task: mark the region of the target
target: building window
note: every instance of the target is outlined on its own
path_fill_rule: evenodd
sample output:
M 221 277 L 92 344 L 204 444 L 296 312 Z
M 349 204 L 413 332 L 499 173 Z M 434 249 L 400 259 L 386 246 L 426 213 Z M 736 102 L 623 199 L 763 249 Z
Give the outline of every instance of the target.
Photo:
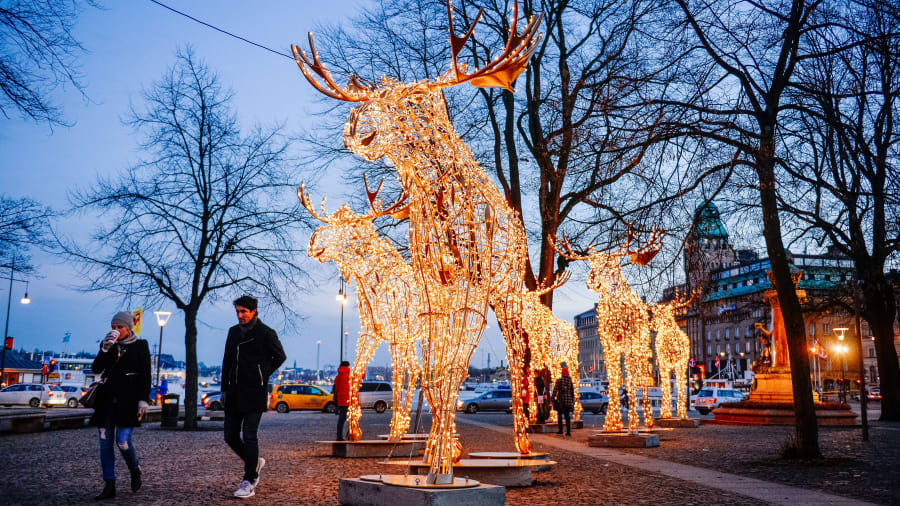
M 751 352 L 751 342 L 747 341 L 749 342 L 746 342 L 746 352 L 749 353 Z
M 717 329 L 716 332 L 716 339 L 717 341 L 721 339 L 721 333 L 720 329 Z
M 869 348 L 868 349 L 868 354 L 869 358 L 874 358 L 876 357 L 875 348 L 873 347 Z
M 731 348 L 730 343 L 728 344 L 726 344 L 726 353 L 729 355 L 731 355 Z
M 815 335 L 815 326 L 814 324 L 810 324 L 809 327 L 809 335 L 810 337 L 814 337 Z
M 730 339 L 730 329 L 725 329 L 725 339 Z
M 711 355 L 712 354 L 712 350 L 711 345 L 708 345 L 707 348 L 707 355 Z
M 717 344 L 716 348 L 716 352 L 717 354 L 721 353 L 721 345 Z
M 827 335 L 831 332 L 829 323 L 823 323 L 822 328 L 823 326 L 823 335 Z
M 711 331 L 708 331 L 707 334 L 707 341 L 711 341 Z

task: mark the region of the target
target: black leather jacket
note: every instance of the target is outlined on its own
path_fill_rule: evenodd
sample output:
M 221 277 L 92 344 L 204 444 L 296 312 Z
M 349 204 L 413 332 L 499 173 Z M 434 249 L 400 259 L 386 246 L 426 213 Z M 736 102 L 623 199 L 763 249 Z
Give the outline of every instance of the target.
M 222 366 L 221 380 L 222 390 L 225 395 L 225 409 L 243 412 L 259 412 L 267 410 L 268 382 L 270 375 L 280 367 L 286 357 L 281 344 L 275 331 L 255 318 L 244 330 L 238 324 L 229 329 Z

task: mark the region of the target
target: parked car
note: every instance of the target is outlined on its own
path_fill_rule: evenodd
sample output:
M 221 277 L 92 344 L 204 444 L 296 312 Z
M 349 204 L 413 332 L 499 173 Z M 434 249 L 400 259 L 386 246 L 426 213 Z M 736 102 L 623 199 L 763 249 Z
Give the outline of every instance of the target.
M 66 401 L 65 405 L 70 408 L 78 407 L 78 402 L 85 394 L 88 388 L 84 386 L 66 385 L 56 385 L 65 392 Z
M 203 406 L 207 409 L 217 411 L 224 409 L 224 401 L 222 397 L 221 392 L 211 392 L 208 394 L 203 394 L 201 401 Z
M 722 403 L 737 402 L 742 400 L 746 397 L 744 393 L 738 390 L 724 388 L 712 387 L 701 389 L 696 396 L 693 401 L 694 408 L 701 414 L 708 414 L 711 410 L 719 407 Z
M 43 406 L 49 407 L 56 406 L 65 405 L 67 401 L 66 396 L 66 392 L 58 386 L 53 386 L 45 384 L 33 383 L 28 384 L 20 384 L 12 385 L 0 391 L 0 405 L 26 405 L 36 408 Z
M 604 393 L 591 388 L 580 388 L 579 391 L 580 400 L 583 410 L 595 414 L 606 414 L 609 400 L 607 395 Z
M 333 395 L 314 385 L 293 384 L 275 386 L 271 395 L 268 408 L 273 409 L 280 413 L 287 413 L 292 410 L 319 410 L 327 412 L 336 412 L 336 406 Z
M 364 381 L 360 384 L 359 395 L 359 404 L 362 409 L 373 409 L 380 414 L 392 405 L 393 395 L 391 383 L 382 381 Z
M 510 407 L 512 398 L 512 391 L 509 389 L 496 389 L 481 394 L 464 401 L 462 400 L 458 401 L 457 406 L 457 410 L 463 410 L 467 413 L 473 414 L 479 411 L 510 411 Z
M 874 388 L 869 391 L 867 398 L 872 401 L 881 400 L 882 396 L 880 392 L 880 388 Z

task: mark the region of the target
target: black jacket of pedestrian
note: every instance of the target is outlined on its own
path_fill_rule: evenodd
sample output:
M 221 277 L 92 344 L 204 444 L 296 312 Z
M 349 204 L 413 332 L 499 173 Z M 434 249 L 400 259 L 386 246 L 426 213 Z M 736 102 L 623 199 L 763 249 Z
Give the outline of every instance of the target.
M 574 407 L 574 389 L 571 377 L 566 374 L 557 379 L 553 391 L 553 399 L 557 411 L 571 411 Z
M 276 332 L 256 318 L 246 325 L 235 325 L 229 329 L 223 358 L 221 378 L 222 390 L 225 394 L 225 409 L 240 412 L 263 412 L 267 410 L 268 381 L 270 376 L 284 362 L 286 357 Z
M 138 402 L 143 401 L 148 403 L 151 385 L 150 354 L 147 341 L 139 339 L 129 344 L 116 343 L 105 352 L 101 349 L 92 364 L 92 371 L 96 374 L 101 374 L 106 379 L 97 394 L 97 400 L 94 413 L 91 419 L 91 424 L 100 427 L 105 426 L 107 419 L 111 417 L 114 425 L 118 427 L 133 427 L 141 425 L 138 419 Z

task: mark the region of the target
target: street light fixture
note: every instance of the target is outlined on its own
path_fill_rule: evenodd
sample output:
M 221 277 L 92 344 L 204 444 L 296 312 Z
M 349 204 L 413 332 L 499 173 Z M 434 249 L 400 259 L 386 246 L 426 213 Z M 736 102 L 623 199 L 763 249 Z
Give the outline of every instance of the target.
M 343 277 L 340 275 L 339 280 L 340 284 L 338 293 L 336 296 L 336 300 L 341 304 L 340 321 L 340 362 L 344 362 L 344 332 L 343 328 L 344 316 L 344 306 L 347 302 L 347 297 L 345 291 L 345 283 Z
M 13 281 L 26 282 L 26 287 L 25 296 L 19 301 L 23 304 L 29 304 L 31 301 L 27 294 L 28 280 L 15 279 L 15 255 L 14 253 L 10 267 L 10 274 L 8 278 L 0 278 L 9 280 L 9 288 L 7 309 L 4 336 L 2 347 L 2 351 L 0 351 L 0 386 L 5 386 L 4 378 L 5 372 L 5 359 L 7 347 L 12 348 L 10 337 L 8 333 L 11 307 L 11 298 L 13 285 Z
M 172 313 L 169 311 L 154 311 L 160 330 L 159 344 L 157 352 L 157 364 L 156 387 L 157 395 L 159 392 L 160 379 L 161 351 L 163 335 L 163 330 L 169 319 Z

